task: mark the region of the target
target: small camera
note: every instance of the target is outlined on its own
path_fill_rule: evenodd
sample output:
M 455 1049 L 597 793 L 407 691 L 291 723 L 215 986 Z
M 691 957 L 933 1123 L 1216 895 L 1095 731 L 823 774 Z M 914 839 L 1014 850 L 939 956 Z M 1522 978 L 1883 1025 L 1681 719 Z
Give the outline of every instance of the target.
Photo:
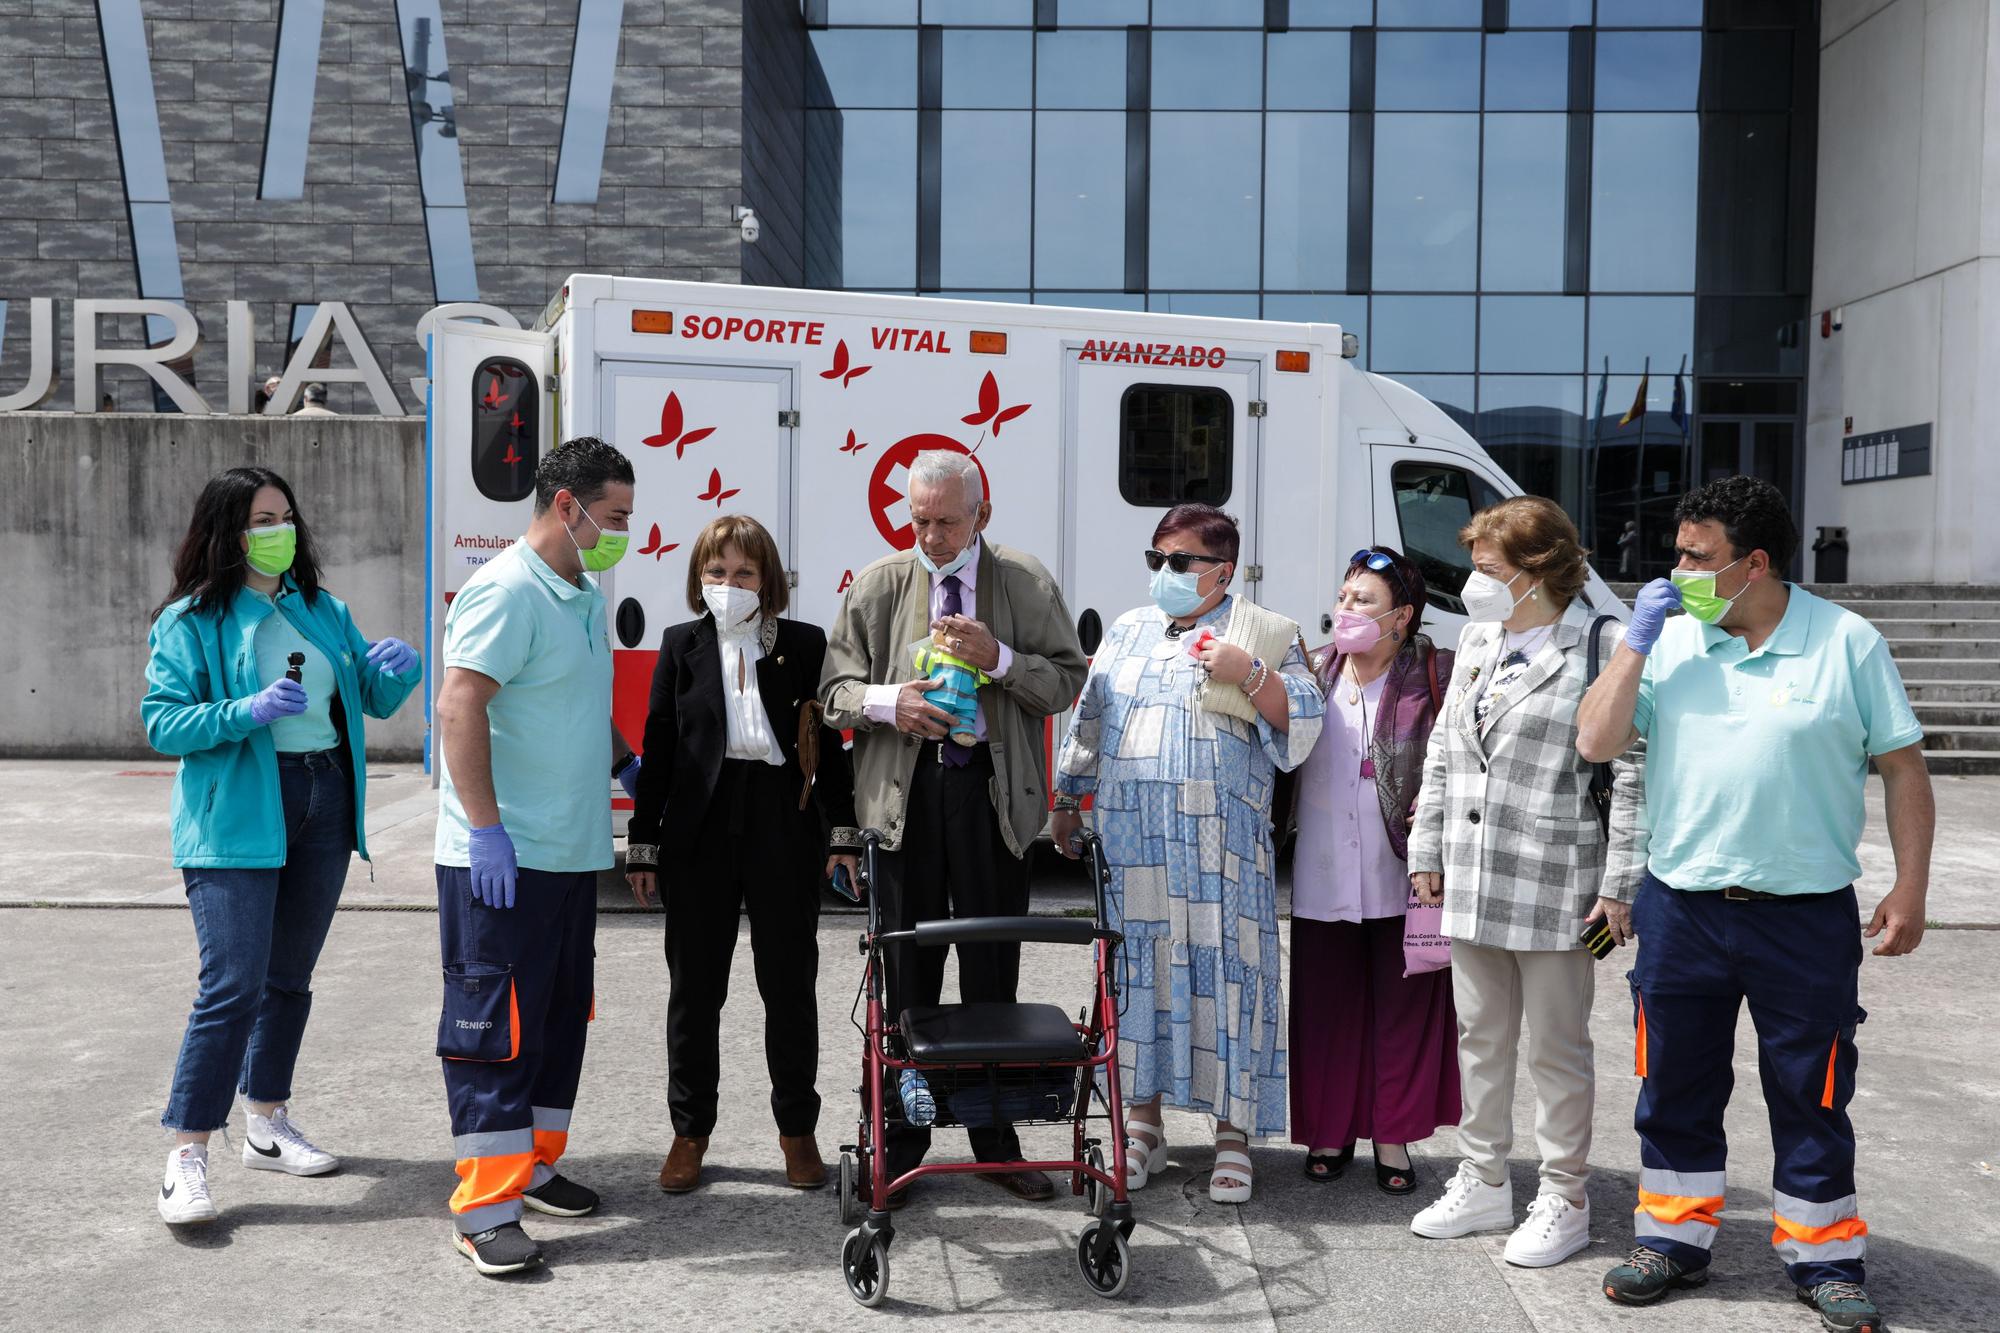
M 739 226 L 739 232 L 742 243 L 753 244 L 757 242 L 761 233 L 761 224 L 753 209 L 747 206 L 737 205 L 732 213 Z

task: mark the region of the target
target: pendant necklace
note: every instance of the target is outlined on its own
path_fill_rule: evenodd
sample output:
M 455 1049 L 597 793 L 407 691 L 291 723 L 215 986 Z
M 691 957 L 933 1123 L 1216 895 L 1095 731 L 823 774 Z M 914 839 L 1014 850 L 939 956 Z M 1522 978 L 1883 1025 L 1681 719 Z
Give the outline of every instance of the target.
M 1552 635 L 1556 622 L 1552 621 L 1542 627 L 1542 634 L 1538 637 L 1530 637 L 1524 640 L 1520 647 L 1506 653 L 1501 662 L 1502 668 L 1526 664 L 1532 652 L 1540 647 Z
M 1377 773 L 1372 755 L 1368 753 L 1373 738 L 1368 723 L 1367 709 L 1352 657 L 1346 664 L 1346 674 L 1349 686 L 1349 704 L 1360 706 L 1363 755 L 1359 771 L 1362 779 L 1373 780 Z

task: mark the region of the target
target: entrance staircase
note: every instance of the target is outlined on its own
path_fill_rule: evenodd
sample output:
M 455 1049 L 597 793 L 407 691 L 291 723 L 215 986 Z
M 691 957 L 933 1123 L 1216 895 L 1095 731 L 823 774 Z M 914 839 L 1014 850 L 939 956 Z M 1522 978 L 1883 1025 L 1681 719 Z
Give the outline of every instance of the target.
M 1925 734 L 1924 751 L 1932 774 L 2000 774 L 2000 586 L 1955 584 L 1805 584 L 1811 592 L 1866 617 L 1887 640 Z M 1614 583 L 1613 590 L 1629 603 L 1639 585 Z

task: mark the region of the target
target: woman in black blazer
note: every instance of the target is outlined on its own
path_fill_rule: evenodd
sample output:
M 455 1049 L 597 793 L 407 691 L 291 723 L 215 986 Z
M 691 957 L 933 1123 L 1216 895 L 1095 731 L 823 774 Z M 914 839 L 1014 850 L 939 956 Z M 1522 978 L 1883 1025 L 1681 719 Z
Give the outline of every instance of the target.
M 629 840 L 627 879 L 641 905 L 664 902 L 670 990 L 668 1009 L 669 1104 L 676 1135 L 658 1181 L 671 1194 L 694 1190 L 717 1113 L 720 1021 L 741 911 L 747 907 L 757 985 L 766 1007 L 765 1051 L 787 1182 L 797 1188 L 818 1188 L 826 1175 L 813 1134 L 821 1102 L 817 1092 L 816 937 L 820 881 L 843 865 L 853 877 L 858 844 L 850 763 L 839 733 L 823 726 L 815 698 L 827 642 L 821 628 L 783 618 L 788 587 L 777 548 L 767 530 L 749 516 L 726 515 L 711 522 L 695 541 L 688 567 L 688 603 L 700 618 L 665 630 L 653 681 Z

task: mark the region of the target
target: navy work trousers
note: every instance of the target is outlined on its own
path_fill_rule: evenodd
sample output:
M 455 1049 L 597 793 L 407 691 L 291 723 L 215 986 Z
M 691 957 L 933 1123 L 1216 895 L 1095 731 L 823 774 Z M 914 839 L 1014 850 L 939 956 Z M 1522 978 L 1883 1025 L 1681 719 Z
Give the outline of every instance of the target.
M 1632 911 L 1640 948 L 1631 980 L 1635 1004 L 1636 1070 L 1643 1080 L 1634 1121 L 1641 1140 L 1642 1173 L 1635 1226 L 1638 1242 L 1693 1268 L 1706 1265 L 1725 1195 L 1726 1144 L 1723 1115 L 1732 1091 L 1732 1061 L 1739 1008 L 1746 1000 L 1757 1036 L 1760 1074 L 1773 1140 L 1772 1241 L 1794 1282 L 1805 1287 L 1831 1280 L 1862 1282 L 1867 1226 L 1858 1213 L 1854 1179 L 1855 1139 L 1846 1109 L 1854 1093 L 1857 1059 L 1853 1036 L 1865 1016 L 1858 1003 L 1858 972 L 1863 952 L 1854 889 L 1780 899 L 1730 900 L 1720 891 L 1678 891 L 1648 874 Z

